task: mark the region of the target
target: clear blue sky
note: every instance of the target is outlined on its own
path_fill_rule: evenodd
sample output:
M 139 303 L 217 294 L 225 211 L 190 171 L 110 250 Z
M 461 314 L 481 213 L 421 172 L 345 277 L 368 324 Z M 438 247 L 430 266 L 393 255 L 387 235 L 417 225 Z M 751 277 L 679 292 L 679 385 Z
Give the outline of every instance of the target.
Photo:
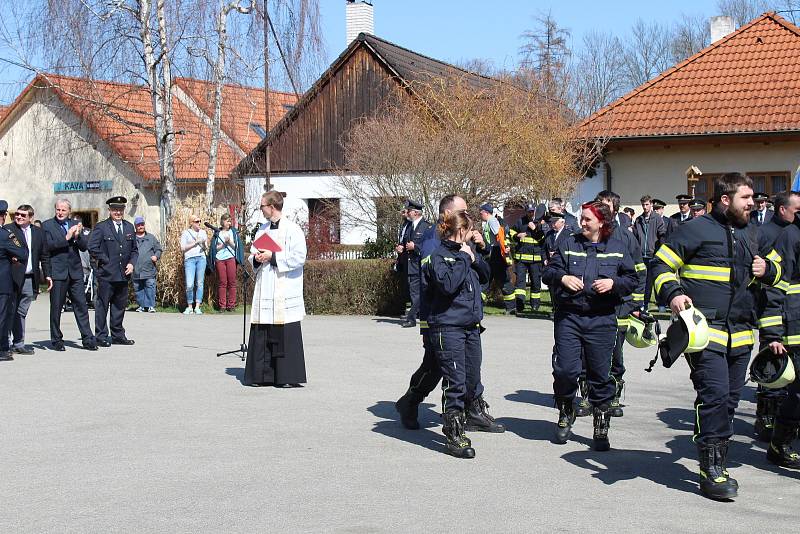
M 534 26 L 537 13 L 551 11 L 557 22 L 571 31 L 574 43 L 579 44 L 583 34 L 591 29 L 610 30 L 620 36 L 624 36 L 637 18 L 670 22 L 678 19 L 681 14 L 712 16 L 716 14 L 716 0 L 670 0 L 666 1 L 620 0 L 561 0 L 374 0 L 375 28 L 376 35 L 423 54 L 449 62 L 455 62 L 476 58 L 491 59 L 499 67 L 513 65 L 520 43 L 519 35 Z M 329 63 L 345 48 L 345 0 L 319 0 L 322 12 L 322 23 Z M 0 103 L 10 103 L 23 87 L 19 82 L 30 79 L 30 74 L 0 62 Z M 0 56 L 9 53 L 0 46 Z M 0 17 L 4 11 L 0 5 Z

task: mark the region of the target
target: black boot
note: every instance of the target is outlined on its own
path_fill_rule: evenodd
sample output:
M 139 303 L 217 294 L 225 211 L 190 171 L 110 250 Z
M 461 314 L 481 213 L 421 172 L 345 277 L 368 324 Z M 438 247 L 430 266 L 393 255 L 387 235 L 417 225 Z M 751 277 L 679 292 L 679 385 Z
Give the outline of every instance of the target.
M 610 443 L 608 437 L 611 415 L 609 407 L 606 405 L 602 405 L 593 409 L 593 424 L 594 428 L 593 437 L 593 447 L 595 451 L 608 451 L 610 448 Z
M 776 399 L 764 397 L 760 392 L 757 395 L 756 420 L 754 426 L 755 434 L 758 440 L 768 442 L 771 440 L 777 411 L 777 404 Z
M 581 378 L 578 383 L 581 396 L 580 400 L 579 400 L 575 409 L 575 415 L 578 417 L 584 417 L 589 415 L 593 412 L 588 400 L 588 384 L 585 378 Z
M 534 311 L 538 311 L 540 307 L 540 300 L 531 300 L 530 302 L 530 306 L 533 312 Z
M 727 461 L 729 444 L 729 440 L 724 440 L 719 442 L 720 449 L 721 463 L 723 475 L 727 477 L 730 484 L 738 490 L 739 485 L 737 480 L 731 477 L 727 469 Z
M 710 499 L 719 500 L 726 500 L 731 499 L 737 496 L 738 488 L 738 484 L 734 485 L 726 474 L 722 460 L 721 442 L 711 444 L 698 444 L 698 450 L 700 466 L 700 489 L 702 494 Z
M 401 418 L 401 423 L 405 428 L 415 430 L 420 428 L 418 420 L 418 406 L 422 401 L 416 393 L 410 388 L 401 398 L 396 401 L 395 407 Z
M 466 431 L 477 431 L 495 433 L 501 433 L 505 432 L 505 426 L 496 422 L 494 418 L 488 413 L 488 404 L 481 396 L 471 402 L 467 407 L 466 420 Z
M 800 469 L 800 455 L 792 448 L 792 442 L 798 435 L 798 425 L 789 425 L 776 421 L 773 432 L 771 441 L 767 453 L 767 458 L 770 462 L 779 466 L 794 469 Z
M 574 424 L 576 416 L 572 397 L 556 397 L 556 404 L 559 410 L 559 416 L 555 436 L 556 443 L 561 444 L 566 444 L 572 434 L 572 425 Z
M 463 412 L 453 411 L 448 411 L 443 416 L 443 432 L 447 441 L 446 445 L 448 453 L 458 458 L 465 458 L 469 459 L 475 457 L 475 451 L 471 446 L 471 442 L 464 432 L 464 425 L 465 417 Z
M 616 390 L 615 395 L 612 400 L 610 407 L 610 413 L 612 417 L 621 417 L 624 415 L 623 410 L 623 406 L 620 401 L 625 383 L 621 378 L 616 381 Z

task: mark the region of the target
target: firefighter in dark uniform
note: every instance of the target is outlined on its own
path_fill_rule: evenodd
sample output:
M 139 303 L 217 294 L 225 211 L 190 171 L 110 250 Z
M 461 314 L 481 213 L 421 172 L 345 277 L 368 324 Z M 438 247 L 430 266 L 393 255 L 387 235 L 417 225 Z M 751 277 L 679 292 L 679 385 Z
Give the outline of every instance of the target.
M 99 346 L 107 347 L 112 344 L 131 345 L 135 342 L 126 337 L 123 322 L 125 310 L 128 304 L 128 281 L 138 258 L 138 250 L 134 226 L 123 218 L 127 199 L 122 196 L 114 196 L 106 202 L 109 207 L 110 218 L 98 223 L 90 234 L 88 249 L 98 266 L 95 273 L 98 282 L 97 295 L 95 301 L 95 338 Z M 110 308 L 110 336 L 107 320 Z
M 689 202 L 689 206 L 692 217 L 684 222 L 690 222 L 706 214 L 707 204 L 704 200 L 699 199 L 695 199 Z
M 554 326 L 555 347 L 553 365 L 554 395 L 559 411 L 559 417 L 555 438 L 558 443 L 566 443 L 571 435 L 575 419 L 574 400 L 582 367 L 581 354 L 585 357 L 589 399 L 593 407 L 594 423 L 594 450 L 604 451 L 609 449 L 610 406 L 615 394 L 615 383 L 611 373 L 611 358 L 616 338 L 616 309 L 634 290 L 640 282 L 626 244 L 613 237 L 612 213 L 608 206 L 600 202 L 583 204 L 580 223 L 583 230 L 566 238 L 557 249 L 544 271 L 544 281 L 552 288 L 556 303 Z
M 409 222 L 406 226 L 403 238 L 401 243 L 405 251 L 406 259 L 406 269 L 411 306 L 402 325 L 407 328 L 416 326 L 416 322 L 419 311 L 420 301 L 420 269 L 421 255 L 418 245 L 422 244 L 422 236 L 431 225 L 422 216 L 423 204 L 409 199 L 406 204 Z
M 791 257 L 797 244 L 793 240 L 799 229 L 795 224 L 795 215 L 800 208 L 800 194 L 793 192 L 782 192 L 775 196 L 775 215 L 760 227 L 759 248 L 761 256 L 765 256 L 775 249 L 788 265 L 796 265 Z M 784 317 L 791 316 L 791 306 L 786 307 L 787 302 L 794 302 L 796 297 L 794 291 L 787 292 L 786 283 L 795 284 L 800 281 L 793 279 L 790 268 L 784 268 L 784 280 L 779 287 L 763 285 L 758 325 L 760 330 L 759 341 L 759 350 L 763 349 L 769 342 L 783 339 L 785 330 Z M 770 441 L 777 411 L 786 394 L 786 388 L 772 389 L 759 386 L 757 392 L 756 418 L 754 428 L 756 437 L 763 441 Z M 791 338 L 791 342 L 784 340 L 785 345 L 800 345 L 800 339 Z M 779 238 L 784 242 L 781 248 L 777 245 Z M 785 232 L 789 233 L 789 237 L 782 237 Z M 800 300 L 797 307 L 800 311 Z
M 22 289 L 14 283 L 12 277 L 12 264 L 19 263 L 27 264 L 29 251 L 27 246 L 20 242 L 14 233 L 2 226 L 9 206 L 5 200 L 0 200 L 0 361 L 13 361 L 9 339 L 12 329 L 13 319 L 17 310 L 16 304 L 18 293 Z
M 506 245 L 506 251 L 500 242 L 501 231 L 505 234 L 505 229 L 500 219 L 494 215 L 494 209 L 491 204 L 487 203 L 480 206 L 480 214 L 482 221 L 482 234 L 486 247 L 484 256 L 490 267 L 491 277 L 482 287 L 482 298 L 486 300 L 493 280 L 499 288 L 503 297 L 505 312 L 509 314 L 515 312 L 515 301 L 514 288 L 510 281 L 508 257 L 511 248 Z
M 605 203 L 612 211 L 613 237 L 624 243 L 628 253 L 633 260 L 638 279 L 638 285 L 630 296 L 625 297 L 617 309 L 617 335 L 613 352 L 611 374 L 615 381 L 616 391 L 610 407 L 611 417 L 622 417 L 624 413 L 621 399 L 625 383 L 624 378 L 625 369 L 623 353 L 627 329 L 629 325 L 629 317 L 632 313 L 638 317 L 644 309 L 644 290 L 646 282 L 647 270 L 642 258 L 638 242 L 632 232 L 617 223 L 620 203 L 620 196 L 612 191 L 604 190 L 597 194 L 595 201 Z M 585 398 L 586 385 L 585 380 L 581 382 L 582 402 Z M 578 410 L 582 411 L 586 408 L 579 403 Z
M 541 213 L 537 213 L 537 206 L 531 203 L 526 206 L 526 213 L 509 231 L 512 242 L 515 244 L 513 256 L 516 276 L 515 295 L 516 309 L 518 313 L 524 310 L 526 297 L 528 297 L 531 309 L 535 311 L 539 309 L 541 297 L 541 274 L 543 266 L 544 246 L 544 232 L 542 226 L 544 214 L 544 205 L 540 208 Z M 529 280 L 530 288 L 526 292 L 527 280 Z
M 673 229 L 678 226 L 692 219 L 692 214 L 689 205 L 692 200 L 694 200 L 691 195 L 685 194 L 680 194 L 675 197 L 678 202 L 679 210 L 678 212 L 670 216 L 673 222 Z
M 654 288 L 660 302 L 669 306 L 675 314 L 692 305 L 705 316 L 709 327 L 709 343 L 706 349 L 686 355 L 692 382 L 696 391 L 694 440 L 698 449 L 700 468 L 700 490 L 706 497 L 722 500 L 737 496 L 738 484 L 729 474 L 726 467 L 729 440 L 733 433 L 732 422 L 744 383 L 756 326 L 757 304 L 760 297 L 759 284 L 777 285 L 781 279 L 780 257 L 774 252 L 763 259 L 758 252 L 758 228 L 748 224 L 753 202 L 752 180 L 738 173 L 730 173 L 717 178 L 714 185 L 715 206 L 712 212 L 679 227 L 659 249 L 653 262 Z M 785 350 L 775 341 L 769 345 L 776 351 Z
M 429 333 L 442 376 L 443 427 L 448 453 L 460 458 L 473 458 L 475 453 L 470 440 L 464 432 L 469 428 L 465 410 L 476 402 L 482 403 L 483 388 L 480 376 L 482 354 L 480 332 L 480 322 L 483 317 L 483 307 L 480 287 L 491 276 L 489 267 L 480 255 L 472 250 L 468 241 L 472 231 L 472 221 L 465 211 L 457 211 L 446 214 L 438 228 L 442 240 L 440 245 L 426 260 L 423 270 L 423 289 L 429 299 L 430 307 L 428 317 Z M 505 431 L 502 425 L 498 425 L 497 432 Z
M 784 270 L 781 291 L 767 295 L 771 297 L 777 293 L 780 299 L 769 299 L 760 322 L 760 341 L 767 344 L 781 339 L 784 346 L 796 354 L 800 347 L 800 228 L 796 222 L 784 227 L 775 244 L 775 252 L 782 258 Z M 785 387 L 785 395 L 778 406 L 767 452 L 767 460 L 776 465 L 792 469 L 800 469 L 800 455 L 793 447 L 792 443 L 797 438 L 800 427 L 800 380 L 796 379 Z M 796 212 L 799 207 L 800 197 L 796 192 L 777 194 L 775 201 L 775 213 L 770 222 L 763 225 L 760 229 L 765 229 L 778 218 L 788 218 L 784 204 L 784 197 L 789 196 L 789 203 Z M 800 360 L 795 355 L 794 362 L 796 373 Z M 762 322 L 770 323 L 761 327 Z

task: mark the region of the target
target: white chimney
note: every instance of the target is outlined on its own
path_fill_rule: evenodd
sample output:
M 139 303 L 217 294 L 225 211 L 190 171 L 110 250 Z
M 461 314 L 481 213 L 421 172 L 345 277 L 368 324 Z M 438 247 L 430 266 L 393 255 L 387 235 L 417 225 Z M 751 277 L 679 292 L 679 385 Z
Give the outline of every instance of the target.
M 716 16 L 710 18 L 710 23 L 711 43 L 715 42 L 721 39 L 727 35 L 735 31 L 735 24 L 733 18 L 729 16 Z
M 348 45 L 362 32 L 369 34 L 374 34 L 373 6 L 370 0 L 346 0 L 346 36 Z

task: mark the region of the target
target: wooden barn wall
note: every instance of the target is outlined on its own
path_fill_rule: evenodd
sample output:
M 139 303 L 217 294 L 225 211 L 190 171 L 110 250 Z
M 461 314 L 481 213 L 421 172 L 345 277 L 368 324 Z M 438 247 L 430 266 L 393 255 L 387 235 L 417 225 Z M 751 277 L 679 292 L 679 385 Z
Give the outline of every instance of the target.
M 271 151 L 271 172 L 306 172 L 330 170 L 344 167 L 344 153 L 341 140 L 352 121 L 374 113 L 394 88 L 398 86 L 381 64 L 376 61 L 369 51 L 359 48 L 350 58 L 331 78 L 274 142 Z

